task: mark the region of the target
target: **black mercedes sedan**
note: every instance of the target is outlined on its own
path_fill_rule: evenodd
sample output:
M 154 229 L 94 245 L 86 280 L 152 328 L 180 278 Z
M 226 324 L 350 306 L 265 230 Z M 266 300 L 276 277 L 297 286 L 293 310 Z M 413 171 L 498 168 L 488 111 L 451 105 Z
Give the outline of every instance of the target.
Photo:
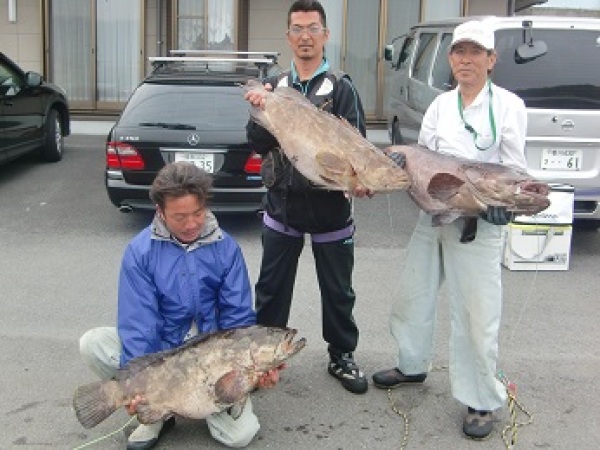
M 155 69 L 134 91 L 107 138 L 106 147 L 106 188 L 110 201 L 123 212 L 154 207 L 149 198 L 149 188 L 159 170 L 167 163 L 178 161 L 190 161 L 214 176 L 209 206 L 213 212 L 259 212 L 265 191 L 260 174 L 262 158 L 252 151 L 247 141 L 245 128 L 249 117 L 249 105 L 244 99 L 241 85 L 251 78 L 258 78 L 260 74 L 253 65 L 253 59 L 246 57 L 242 62 L 226 57 L 205 56 L 199 57 L 152 57 Z
M 63 156 L 63 137 L 70 135 L 70 116 L 66 94 L 62 89 L 55 85 L 45 82 L 40 74 L 33 71 L 24 71 L 4 53 L 0 52 L 0 165 L 26 154 L 35 153 L 43 160 L 53 162 L 61 160 Z

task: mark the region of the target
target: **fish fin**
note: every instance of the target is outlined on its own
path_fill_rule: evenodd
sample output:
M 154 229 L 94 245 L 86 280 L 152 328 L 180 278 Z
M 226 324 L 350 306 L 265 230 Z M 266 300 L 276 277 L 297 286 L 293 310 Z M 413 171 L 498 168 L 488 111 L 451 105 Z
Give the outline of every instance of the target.
M 72 404 L 77 418 L 82 426 L 89 429 L 95 426 L 104 420 L 117 410 L 119 406 L 114 400 L 115 396 L 114 393 L 118 393 L 120 389 L 119 383 L 111 380 L 106 382 L 100 381 L 84 385 L 77 388 L 74 394 Z
M 152 353 L 130 360 L 125 367 L 118 369 L 115 373 L 114 378 L 119 381 L 127 380 L 148 367 L 161 364 L 165 359 L 168 356 L 180 350 L 178 348 L 173 350 L 169 350 L 162 352 Z
M 353 173 L 354 171 L 351 165 L 345 160 L 338 155 L 332 152 L 326 151 L 320 151 L 316 153 L 315 158 L 321 168 L 324 169 L 327 173 L 336 174 L 342 175 L 346 173 Z
M 235 369 L 228 372 L 219 378 L 215 384 L 215 395 L 218 403 L 223 404 L 233 404 L 238 401 L 241 397 L 246 395 L 246 392 L 244 380 L 245 378 L 240 370 Z
M 465 182 L 451 173 L 442 172 L 434 175 L 429 182 L 427 189 L 427 193 L 433 198 L 440 201 L 445 202 L 457 193 L 458 190 Z
M 318 175 L 323 181 L 324 187 L 333 188 L 347 188 L 354 185 L 356 174 L 353 167 L 349 162 L 333 152 L 325 151 L 319 151 L 315 156 L 315 160 L 317 161 Z
M 234 404 L 230 409 L 229 414 L 234 420 L 237 420 L 241 415 L 242 414 L 246 404 L 247 399 L 247 395 L 246 394 L 243 398 L 236 402 Z
M 136 415 L 139 422 L 143 424 L 151 424 L 157 422 L 166 416 L 164 412 L 154 409 L 148 404 L 138 404 L 136 408 Z
M 162 364 L 164 360 L 175 354 L 181 353 L 187 350 L 188 348 L 196 346 L 201 343 L 217 334 L 222 335 L 224 333 L 202 333 L 191 338 L 179 347 L 158 352 L 147 354 L 133 359 L 128 362 L 126 366 L 116 371 L 114 378 L 119 381 L 125 380 L 130 378 L 134 375 L 150 366 Z

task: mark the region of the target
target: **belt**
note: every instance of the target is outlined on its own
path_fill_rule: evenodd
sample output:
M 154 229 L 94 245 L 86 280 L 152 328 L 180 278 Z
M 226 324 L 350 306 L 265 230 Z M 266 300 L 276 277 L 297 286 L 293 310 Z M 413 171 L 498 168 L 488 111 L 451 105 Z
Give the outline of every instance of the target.
M 323 243 L 332 242 L 352 237 L 355 229 L 354 223 L 340 230 L 323 233 L 311 233 L 311 239 L 313 243 Z M 303 237 L 305 233 L 299 231 L 291 227 L 285 225 L 275 220 L 266 213 L 263 213 L 263 221 L 264 225 L 273 230 L 292 237 Z

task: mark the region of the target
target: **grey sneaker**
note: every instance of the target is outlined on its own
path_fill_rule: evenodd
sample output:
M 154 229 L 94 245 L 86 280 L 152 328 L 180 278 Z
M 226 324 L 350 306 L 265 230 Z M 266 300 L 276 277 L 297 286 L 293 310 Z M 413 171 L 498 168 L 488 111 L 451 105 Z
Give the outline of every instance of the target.
M 463 431 L 465 435 L 473 439 L 481 440 L 489 436 L 494 427 L 492 411 L 479 411 L 469 407 L 463 423 Z
M 360 394 L 367 392 L 368 388 L 368 383 L 366 377 L 356 364 L 353 359 L 352 353 L 343 353 L 338 355 L 336 354 L 330 353 L 330 362 L 328 366 L 328 370 L 331 375 L 337 378 L 345 389 L 353 393 Z
M 154 447 L 157 443 L 160 437 L 163 434 L 175 425 L 175 417 L 171 417 L 164 421 L 162 420 L 155 423 L 147 425 L 141 424 L 132 432 L 128 439 L 126 450 L 148 450 Z

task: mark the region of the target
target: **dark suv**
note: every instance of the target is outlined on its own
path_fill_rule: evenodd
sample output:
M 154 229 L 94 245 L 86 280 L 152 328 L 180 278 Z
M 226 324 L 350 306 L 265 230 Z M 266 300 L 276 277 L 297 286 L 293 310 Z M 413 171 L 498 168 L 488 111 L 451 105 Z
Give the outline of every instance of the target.
M 4 163 L 26 154 L 36 152 L 43 160 L 53 162 L 61 160 L 63 155 L 63 137 L 70 134 L 70 117 L 67 99 L 63 90 L 55 85 L 45 82 L 40 74 L 31 71 L 25 72 L 7 56 L 0 52 L 0 164 Z
M 155 69 L 134 91 L 119 118 L 109 134 L 106 145 L 106 187 L 110 201 L 123 212 L 139 209 L 155 208 L 148 196 L 149 188 L 159 170 L 167 163 L 177 161 L 190 161 L 213 175 L 214 180 L 210 203 L 211 209 L 216 212 L 255 212 L 260 210 L 264 189 L 260 173 L 261 157 L 251 151 L 247 141 L 245 127 L 249 117 L 248 104 L 244 99 L 240 85 L 252 78 L 259 78 L 275 67 L 276 54 L 265 54 L 260 58 L 253 58 L 251 52 L 237 52 L 233 55 L 213 54 L 202 52 L 204 56 L 177 56 L 150 58 Z

